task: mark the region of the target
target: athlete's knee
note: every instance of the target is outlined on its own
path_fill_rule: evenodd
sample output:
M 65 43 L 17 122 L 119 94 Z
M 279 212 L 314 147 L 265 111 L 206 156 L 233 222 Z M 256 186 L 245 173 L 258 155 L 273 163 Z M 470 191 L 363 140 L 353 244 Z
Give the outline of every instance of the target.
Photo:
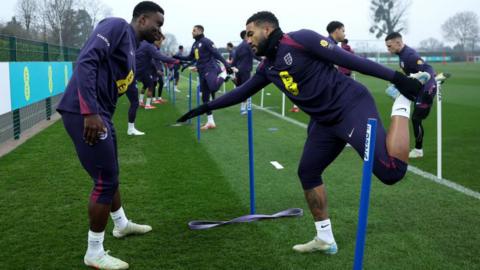
M 323 183 L 322 178 L 319 174 L 314 172 L 306 166 L 304 166 L 300 165 L 298 169 L 297 173 L 300 179 L 302 187 L 305 190 L 311 189 L 316 187 L 322 184 Z
M 375 163 L 373 171 L 375 175 L 383 183 L 387 185 L 392 185 L 398 182 L 403 179 L 406 173 L 408 165 L 404 162 L 398 159 L 394 158 L 389 158 L 389 160 L 379 160 Z

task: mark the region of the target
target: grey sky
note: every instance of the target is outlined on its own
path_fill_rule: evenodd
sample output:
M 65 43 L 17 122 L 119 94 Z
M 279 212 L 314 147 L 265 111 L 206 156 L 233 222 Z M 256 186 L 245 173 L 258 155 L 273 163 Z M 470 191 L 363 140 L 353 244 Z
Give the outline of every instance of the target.
M 250 0 L 226 1 L 210 0 L 196 1 L 165 0 L 157 1 L 165 10 L 165 23 L 163 31 L 174 34 L 180 44 L 190 46 L 193 42 L 191 31 L 194 24 L 202 24 L 205 28 L 205 35 L 212 40 L 219 46 L 223 46 L 230 41 L 240 41 L 239 32 L 244 29 L 246 19 L 258 10 L 269 10 L 276 14 L 282 28 L 285 32 L 306 28 L 314 30 L 322 34 L 326 34 L 325 26 L 330 20 L 339 20 L 345 24 L 347 39 L 352 40 L 375 40 L 374 34 L 370 34 L 368 30 L 371 24 L 370 13 L 370 0 L 335 0 L 331 1 L 297 0 L 293 1 L 275 0 Z M 453 1 L 437 0 L 411 0 L 411 5 L 408 11 L 408 33 L 404 34 L 405 43 L 415 46 L 423 39 L 433 37 L 443 41 L 441 25 L 449 17 L 460 11 L 472 11 L 480 15 L 480 5 L 478 0 L 457 0 Z M 112 8 L 113 16 L 125 18 L 129 22 L 134 5 L 141 1 L 123 0 L 100 0 Z M 15 13 L 16 0 L 3 0 L 0 12 L 0 20 L 4 22 L 9 20 Z M 382 40 L 371 44 L 383 45 Z

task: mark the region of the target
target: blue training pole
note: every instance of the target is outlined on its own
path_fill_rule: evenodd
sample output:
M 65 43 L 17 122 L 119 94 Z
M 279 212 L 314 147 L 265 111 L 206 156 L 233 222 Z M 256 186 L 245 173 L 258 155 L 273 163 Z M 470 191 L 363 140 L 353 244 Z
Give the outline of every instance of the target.
M 173 105 L 175 105 L 176 100 L 175 85 L 174 77 L 174 73 L 172 70 L 171 75 L 169 79 L 169 86 L 170 84 L 170 80 L 172 84 L 171 90 L 172 88 L 173 90 L 172 89 L 173 97 Z
M 190 112 L 192 105 L 192 75 L 190 71 L 189 76 L 189 98 L 188 109 Z M 188 119 L 188 124 L 191 124 L 191 119 Z
M 248 120 L 248 142 L 249 148 L 248 146 L 249 154 L 249 163 L 250 197 L 250 214 L 255 214 L 256 210 L 255 209 L 255 187 L 254 182 L 255 184 L 254 175 L 254 162 L 253 139 L 253 132 L 252 117 L 253 119 L 252 111 L 252 107 L 251 98 L 248 98 L 247 102 Z
M 363 267 L 363 261 L 368 215 L 369 200 L 371 184 L 372 170 L 374 158 L 377 120 L 369 117 L 367 125 L 364 160 L 362 183 L 360 202 L 358 224 L 356 240 L 354 263 L 353 270 L 361 270 Z
M 198 116 L 197 117 L 197 141 L 200 141 L 200 137 L 201 128 L 200 130 L 201 120 L 201 115 L 200 115 Z M 200 86 L 199 79 L 197 76 L 197 108 L 200 104 Z

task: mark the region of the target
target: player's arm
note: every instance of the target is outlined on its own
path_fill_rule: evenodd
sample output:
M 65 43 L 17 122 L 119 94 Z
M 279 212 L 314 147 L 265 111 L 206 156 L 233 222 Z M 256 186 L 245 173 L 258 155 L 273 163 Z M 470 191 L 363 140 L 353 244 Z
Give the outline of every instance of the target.
M 184 122 L 191 118 L 202 114 L 210 110 L 214 110 L 223 108 L 231 106 L 239 103 L 245 100 L 269 84 L 270 82 L 265 76 L 257 71 L 253 77 L 243 84 L 224 95 L 208 103 L 206 103 L 188 112 L 178 119 L 177 122 Z
M 372 61 L 347 52 L 343 49 L 331 43 L 328 38 L 324 37 L 313 31 L 309 30 L 302 30 L 297 32 L 293 38 L 294 40 L 304 47 L 304 49 L 320 59 L 348 69 L 357 71 L 364 74 L 392 82 L 403 95 L 411 100 L 415 100 L 418 92 L 423 86 L 418 80 L 407 77 L 403 74 L 393 70 L 387 67 Z
M 149 46 L 150 48 L 150 53 L 152 57 L 155 61 L 160 61 L 164 63 L 173 64 L 177 64 L 181 61 L 178 59 L 174 59 L 176 58 L 169 57 L 163 54 L 158 50 L 153 47 L 155 46 Z
M 189 54 L 186 56 L 185 56 L 178 54 L 174 55 L 173 58 L 185 61 L 193 61 L 195 60 L 194 55 L 194 51 L 193 44 Z

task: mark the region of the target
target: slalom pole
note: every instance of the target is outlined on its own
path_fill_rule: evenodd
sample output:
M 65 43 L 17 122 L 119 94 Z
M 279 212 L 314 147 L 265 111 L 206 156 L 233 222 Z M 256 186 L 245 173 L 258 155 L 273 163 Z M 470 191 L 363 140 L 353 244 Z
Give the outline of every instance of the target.
M 369 118 L 367 124 L 364 160 L 362 182 L 360 201 L 359 214 L 355 250 L 354 265 L 353 270 L 359 270 L 363 269 L 363 261 L 367 226 L 369 202 L 371 183 L 372 172 L 374 157 L 376 135 L 377 119 Z
M 201 134 L 200 130 L 201 120 L 201 115 L 198 115 L 197 118 L 197 141 L 200 142 Z M 201 90 L 199 78 L 197 75 L 197 107 L 200 106 L 200 88 Z
M 189 112 L 192 108 L 192 74 L 193 73 L 189 72 L 189 92 L 188 107 Z M 191 124 L 191 119 L 188 119 L 188 124 Z
M 250 194 L 250 214 L 255 214 L 256 211 L 255 206 L 255 188 L 254 165 L 254 160 L 253 137 L 253 125 L 252 102 L 251 97 L 247 99 L 248 125 L 248 140 L 249 162 L 249 172 Z

